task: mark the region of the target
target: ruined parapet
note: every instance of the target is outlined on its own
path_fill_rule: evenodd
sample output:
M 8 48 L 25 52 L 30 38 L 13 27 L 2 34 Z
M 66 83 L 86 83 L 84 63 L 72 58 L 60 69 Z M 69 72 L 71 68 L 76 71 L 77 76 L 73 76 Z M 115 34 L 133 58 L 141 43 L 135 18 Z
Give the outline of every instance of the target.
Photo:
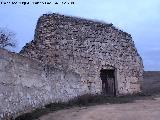
M 88 86 L 88 91 L 91 93 L 98 93 L 102 92 L 102 81 L 100 75 L 100 71 L 103 69 L 114 69 L 115 73 L 115 86 L 117 95 L 124 94 L 130 94 L 140 92 L 140 82 L 143 78 L 143 65 L 142 60 L 136 49 L 133 41 L 131 35 L 118 29 L 111 24 L 108 24 L 80 18 L 72 17 L 56 14 L 45 14 L 39 18 L 36 28 L 35 33 L 34 40 L 22 49 L 20 53 L 26 56 L 37 59 L 44 62 L 45 64 L 52 65 L 60 69 L 66 70 L 72 70 L 77 73 L 81 75 L 81 82 L 85 85 L 83 86 Z

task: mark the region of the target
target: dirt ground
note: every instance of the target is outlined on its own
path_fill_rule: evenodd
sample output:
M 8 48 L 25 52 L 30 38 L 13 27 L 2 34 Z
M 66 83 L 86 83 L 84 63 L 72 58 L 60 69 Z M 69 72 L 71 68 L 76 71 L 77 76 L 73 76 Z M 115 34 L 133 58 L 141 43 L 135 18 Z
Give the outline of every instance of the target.
M 139 100 L 132 102 L 134 103 L 115 104 L 108 104 L 92 106 L 88 107 L 84 107 L 78 108 L 78 107 L 70 109 L 62 110 L 56 112 L 50 113 L 39 118 L 39 120 L 160 120 L 160 95 L 159 95 L 153 100 Z M 151 93 L 160 92 L 160 72 L 156 71 L 148 71 L 144 73 L 144 75 L 143 90 L 144 93 Z
M 50 113 L 39 118 L 38 120 L 160 120 L 160 97 L 158 97 L 153 100 L 138 100 L 132 103 L 118 104 L 108 104 L 93 106 L 88 107 L 84 107 L 78 108 L 78 107 L 70 109 L 62 110 L 56 112 Z

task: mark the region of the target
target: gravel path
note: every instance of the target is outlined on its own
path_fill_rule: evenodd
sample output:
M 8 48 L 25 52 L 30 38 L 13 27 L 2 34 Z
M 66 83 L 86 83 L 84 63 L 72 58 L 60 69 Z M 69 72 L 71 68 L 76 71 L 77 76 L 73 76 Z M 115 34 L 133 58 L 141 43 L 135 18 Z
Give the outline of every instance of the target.
M 160 98 L 155 98 L 155 100 L 138 100 L 133 103 L 119 104 L 112 104 L 99 105 L 95 106 L 78 108 L 78 107 L 70 109 L 62 110 L 56 112 L 50 113 L 47 115 L 40 117 L 39 120 L 160 120 Z

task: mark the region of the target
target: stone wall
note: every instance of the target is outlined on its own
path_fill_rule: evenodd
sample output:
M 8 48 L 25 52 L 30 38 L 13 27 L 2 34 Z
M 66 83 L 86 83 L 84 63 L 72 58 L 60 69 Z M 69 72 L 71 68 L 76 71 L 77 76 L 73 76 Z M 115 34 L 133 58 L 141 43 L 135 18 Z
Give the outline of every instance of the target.
M 117 95 L 122 94 L 130 94 L 140 92 L 140 82 L 143 78 L 143 65 L 142 60 L 136 49 L 133 41 L 131 35 L 116 28 L 111 24 L 102 23 L 90 20 L 79 18 L 72 17 L 56 14 L 45 14 L 39 18 L 36 26 L 34 40 L 27 44 L 20 53 L 31 58 L 35 58 L 49 65 L 53 65 L 60 69 L 67 70 L 71 70 L 81 75 L 81 82 L 89 86 L 88 90 L 92 93 L 100 93 L 102 90 L 102 82 L 100 78 L 100 69 L 110 69 L 110 67 L 115 69 Z
M 0 120 L 5 119 L 5 117 L 12 115 L 15 116 L 24 112 L 32 110 L 35 108 L 40 107 L 44 105 L 52 102 L 65 101 L 74 97 L 80 95 L 87 93 L 87 86 L 85 86 L 81 83 L 81 79 L 80 75 L 71 71 L 64 71 L 56 69 L 51 66 L 47 66 L 36 60 L 32 60 L 23 56 L 18 55 L 15 53 L 11 53 L 5 50 L 0 49 Z

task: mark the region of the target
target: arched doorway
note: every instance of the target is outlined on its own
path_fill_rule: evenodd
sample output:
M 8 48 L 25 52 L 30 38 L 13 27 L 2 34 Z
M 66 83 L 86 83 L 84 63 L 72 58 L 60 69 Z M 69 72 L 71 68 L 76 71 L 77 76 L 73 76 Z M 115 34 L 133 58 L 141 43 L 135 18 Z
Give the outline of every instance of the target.
M 115 70 L 113 69 L 101 69 L 100 71 L 100 75 L 102 82 L 102 92 L 104 95 L 111 96 L 115 96 L 116 95 L 115 80 Z

